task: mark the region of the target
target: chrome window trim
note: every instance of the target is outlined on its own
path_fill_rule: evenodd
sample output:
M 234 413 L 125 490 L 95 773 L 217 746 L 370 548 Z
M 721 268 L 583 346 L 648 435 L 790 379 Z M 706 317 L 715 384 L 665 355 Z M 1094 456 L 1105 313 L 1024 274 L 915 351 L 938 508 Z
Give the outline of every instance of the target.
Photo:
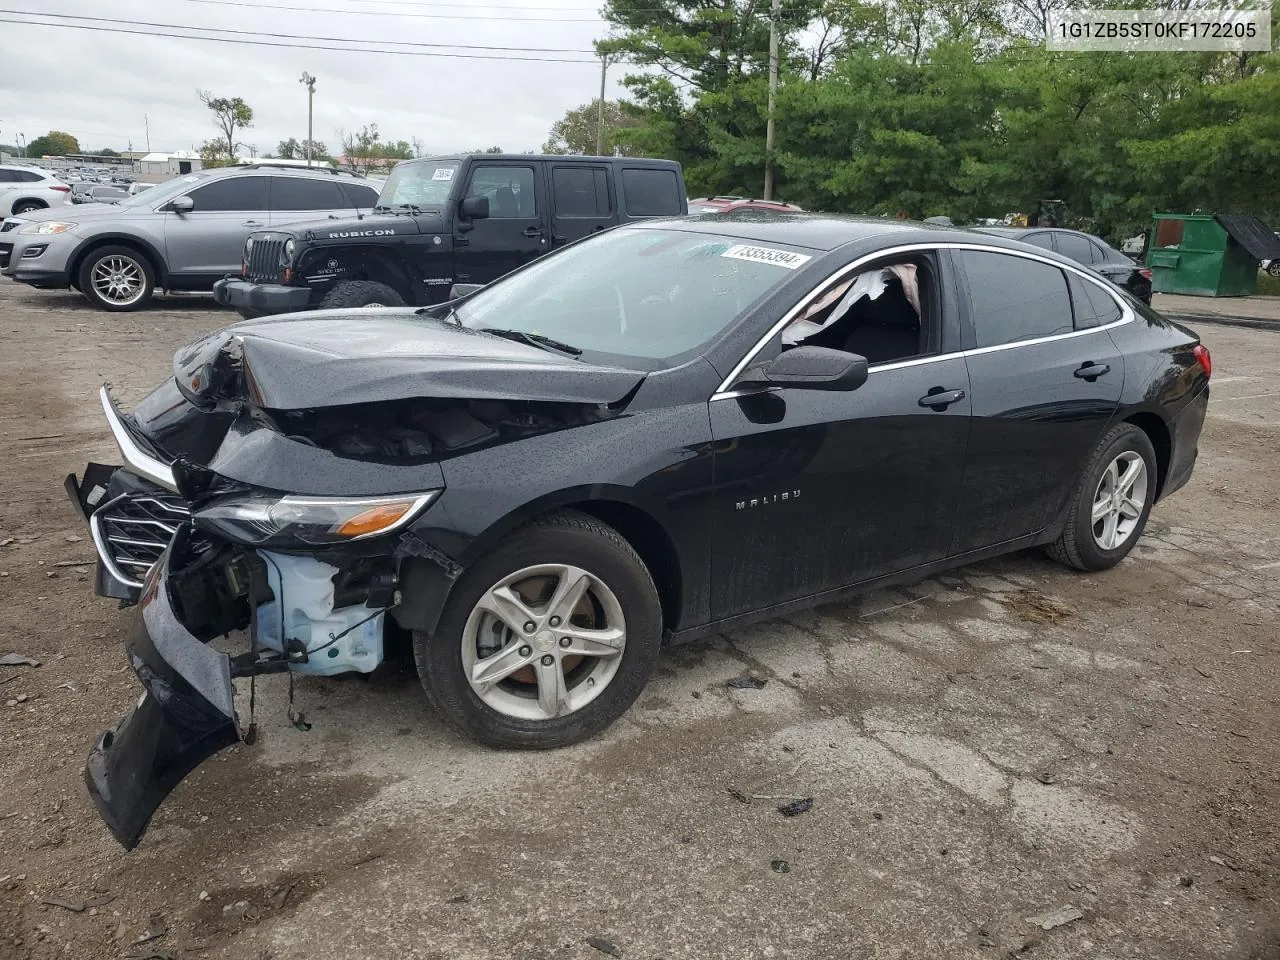
M 816 285 L 789 310 L 782 317 L 744 356 L 723 380 L 710 399 L 714 401 L 744 395 L 744 391 L 734 391 L 731 386 L 761 350 L 828 286 L 869 263 L 887 256 L 907 253 L 943 250 L 959 250 L 1001 254 L 1038 262 L 1073 273 L 1099 287 L 1122 309 L 1121 319 L 1106 325 L 964 351 L 954 351 L 949 353 L 870 366 L 869 373 L 971 355 L 977 355 L 1017 347 L 1054 341 L 1118 327 L 1133 320 L 1135 316 L 1128 305 L 1085 268 L 1074 263 L 1064 263 L 1034 253 L 978 243 L 956 242 L 933 242 L 901 245 L 882 249 L 858 258 L 835 271 Z
M 166 464 L 147 453 L 134 442 L 119 417 L 105 384 L 100 390 L 100 399 L 109 428 L 125 462 L 132 471 L 149 480 L 173 492 L 178 492 L 171 465 Z

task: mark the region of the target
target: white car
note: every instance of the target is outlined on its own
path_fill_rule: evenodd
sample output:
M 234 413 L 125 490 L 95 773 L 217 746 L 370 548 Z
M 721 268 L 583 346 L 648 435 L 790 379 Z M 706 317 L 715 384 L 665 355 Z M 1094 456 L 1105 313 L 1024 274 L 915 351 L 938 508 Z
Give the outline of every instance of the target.
M 72 188 L 50 171 L 33 166 L 11 165 L 0 165 L 0 218 L 15 216 L 56 206 L 66 203 Z

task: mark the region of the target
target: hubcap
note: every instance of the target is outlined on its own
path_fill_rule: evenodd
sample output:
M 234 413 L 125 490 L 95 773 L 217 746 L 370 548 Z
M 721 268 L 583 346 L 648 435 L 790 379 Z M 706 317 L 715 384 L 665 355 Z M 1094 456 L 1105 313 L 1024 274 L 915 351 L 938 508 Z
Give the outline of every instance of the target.
M 104 300 L 121 305 L 128 305 L 141 299 L 145 288 L 145 274 L 142 267 L 137 261 L 125 256 L 113 255 L 102 259 L 94 265 L 92 272 L 92 281 L 94 289 Z
M 367 309 L 381 309 L 386 307 L 386 305 L 381 303 L 369 303 L 362 306 L 362 308 Z
M 1122 546 L 1133 534 L 1142 515 L 1148 492 L 1148 476 L 1145 461 L 1137 452 L 1126 451 L 1115 458 L 1103 473 L 1095 494 L 1092 510 L 1092 531 L 1096 544 L 1103 550 L 1115 550 Z
M 602 580 L 581 568 L 563 564 L 547 564 L 523 568 L 507 576 L 487 590 L 474 607 L 462 632 L 462 665 L 472 690 L 491 708 L 509 717 L 527 720 L 549 720 L 580 710 L 600 695 L 617 674 L 625 647 L 627 629 L 619 600 Z

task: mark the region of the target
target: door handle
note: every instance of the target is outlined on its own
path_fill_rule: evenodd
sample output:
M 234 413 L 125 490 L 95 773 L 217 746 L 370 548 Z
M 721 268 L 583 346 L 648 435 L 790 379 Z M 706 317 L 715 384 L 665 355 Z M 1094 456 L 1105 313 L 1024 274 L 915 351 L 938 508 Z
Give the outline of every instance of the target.
M 1087 362 L 1073 372 L 1075 377 L 1090 382 L 1094 382 L 1100 377 L 1110 372 L 1110 366 L 1106 364 L 1100 364 L 1092 362 Z
M 530 238 L 536 238 L 544 236 L 541 228 L 532 226 L 528 226 L 522 232 L 523 236 Z
M 933 387 L 930 392 L 918 400 L 919 406 L 932 408 L 936 410 L 945 410 L 948 406 L 965 398 L 965 391 L 961 389 L 945 390 L 940 387 Z
M 260 227 L 265 226 L 264 222 L 253 220 L 243 221 L 241 225 L 245 227 Z

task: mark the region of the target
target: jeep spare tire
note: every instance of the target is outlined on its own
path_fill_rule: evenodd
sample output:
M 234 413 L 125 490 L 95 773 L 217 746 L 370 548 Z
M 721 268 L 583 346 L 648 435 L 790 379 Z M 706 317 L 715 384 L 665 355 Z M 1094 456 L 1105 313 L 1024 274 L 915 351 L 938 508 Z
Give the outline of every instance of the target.
M 384 284 L 372 281 L 349 281 L 339 284 L 327 293 L 319 303 L 319 310 L 336 309 L 390 307 L 406 306 L 405 300 L 392 288 Z

